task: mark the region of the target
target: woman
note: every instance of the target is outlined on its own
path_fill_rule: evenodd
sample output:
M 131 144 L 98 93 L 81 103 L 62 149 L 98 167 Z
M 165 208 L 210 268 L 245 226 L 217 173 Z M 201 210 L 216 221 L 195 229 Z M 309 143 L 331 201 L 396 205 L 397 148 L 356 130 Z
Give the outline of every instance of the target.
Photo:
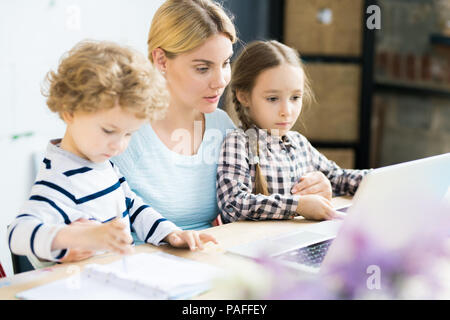
M 231 78 L 230 59 L 233 53 L 232 47 L 236 40 L 236 32 L 232 21 L 218 4 L 210 0 L 167 0 L 158 10 L 153 18 L 148 39 L 148 48 L 149 58 L 165 77 L 171 97 L 171 101 L 165 118 L 145 125 L 133 137 L 127 150 L 120 156 L 113 160 L 123 173 L 132 189 L 137 194 L 164 216 L 181 228 L 198 230 L 210 227 L 219 213 L 216 196 L 216 171 L 222 142 L 227 133 L 236 127 L 225 112 L 217 108 L 219 100 Z M 321 172 L 314 172 L 302 178 L 297 186 L 299 194 L 322 193 L 331 199 L 331 184 Z
M 166 118 L 146 124 L 132 137 L 128 149 L 120 156 L 113 159 L 134 191 L 168 219 L 184 229 L 202 229 L 210 227 L 218 214 L 215 185 L 217 165 L 221 144 L 228 130 L 234 129 L 234 124 L 225 112 L 217 108 L 219 100 L 230 80 L 230 59 L 233 53 L 232 47 L 236 39 L 236 31 L 231 20 L 217 3 L 207 0 L 168 0 L 158 10 L 153 18 L 148 40 L 148 48 L 149 58 L 166 79 L 171 98 Z

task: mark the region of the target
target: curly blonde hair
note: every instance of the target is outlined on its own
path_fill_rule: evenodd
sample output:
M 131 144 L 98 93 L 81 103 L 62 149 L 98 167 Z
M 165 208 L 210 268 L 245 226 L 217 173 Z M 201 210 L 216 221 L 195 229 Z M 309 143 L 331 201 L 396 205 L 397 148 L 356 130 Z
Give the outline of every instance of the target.
M 45 81 L 47 86 L 42 91 L 43 95 L 47 97 L 47 105 L 51 111 L 59 113 L 61 118 L 64 112 L 72 113 L 76 111 L 94 112 L 99 110 L 112 108 L 118 104 L 123 108 L 134 112 L 137 118 L 160 119 L 165 115 L 169 102 L 169 94 L 166 88 L 165 80 L 142 54 L 130 48 L 121 46 L 113 42 L 85 40 L 79 43 L 64 56 L 60 62 L 57 72 L 51 71 L 47 73 Z

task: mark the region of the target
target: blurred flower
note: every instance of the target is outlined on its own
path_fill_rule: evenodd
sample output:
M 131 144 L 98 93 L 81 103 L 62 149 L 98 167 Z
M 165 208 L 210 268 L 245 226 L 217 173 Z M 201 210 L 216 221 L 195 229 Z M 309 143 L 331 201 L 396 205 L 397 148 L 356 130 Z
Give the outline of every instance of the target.
M 239 259 L 228 264 L 227 267 L 226 273 L 224 274 L 213 283 L 214 290 L 221 299 L 229 300 L 233 299 L 242 300 L 256 300 L 263 299 L 269 295 L 272 287 L 273 287 L 274 274 L 263 266 L 244 259 Z
M 238 299 L 269 299 L 273 300 L 304 299 L 312 300 L 349 299 L 448 299 L 450 295 L 450 251 L 449 240 L 450 220 L 445 218 L 445 221 L 437 221 L 427 228 L 421 228 L 420 233 L 417 229 L 398 246 L 388 246 L 361 225 L 355 224 L 344 225 L 339 235 L 339 250 L 334 250 L 332 259 L 326 260 L 319 274 L 300 273 L 283 265 L 279 260 L 265 256 L 253 261 L 257 262 L 244 268 L 239 267 L 237 273 L 227 279 L 228 290 Z

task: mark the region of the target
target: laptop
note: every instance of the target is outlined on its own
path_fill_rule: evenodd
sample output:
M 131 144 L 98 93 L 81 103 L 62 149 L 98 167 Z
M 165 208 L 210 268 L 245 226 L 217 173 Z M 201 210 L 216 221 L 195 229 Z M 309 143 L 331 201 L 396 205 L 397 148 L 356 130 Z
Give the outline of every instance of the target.
M 345 233 L 355 226 L 377 240 L 377 244 L 392 249 L 404 246 L 414 235 L 427 228 L 433 228 L 440 219 L 450 219 L 450 153 L 440 155 L 375 169 L 368 173 L 363 179 L 356 193 L 353 198 L 352 205 L 336 209 L 348 213 L 344 220 L 332 220 L 304 225 L 297 231 L 273 237 L 266 238 L 242 244 L 229 248 L 228 252 L 247 257 L 256 258 L 264 256 L 270 256 L 285 265 L 303 271 L 317 273 L 325 264 L 330 263 L 340 258 L 340 253 L 346 244 Z

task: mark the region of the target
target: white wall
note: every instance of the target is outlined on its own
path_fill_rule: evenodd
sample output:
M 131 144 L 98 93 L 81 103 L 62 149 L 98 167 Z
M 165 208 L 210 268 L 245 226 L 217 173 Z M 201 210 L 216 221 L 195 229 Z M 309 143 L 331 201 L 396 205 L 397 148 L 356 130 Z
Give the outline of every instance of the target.
M 0 148 L 1 152 L 0 163 L 3 172 L 0 181 L 0 196 L 2 207 L 0 214 L 0 260 L 8 276 L 13 274 L 9 251 L 6 240 L 6 226 L 11 222 L 23 201 L 27 198 L 33 179 L 32 154 L 37 151 L 45 150 L 48 139 L 62 136 L 64 129 L 62 121 L 48 110 L 40 90 L 46 73 L 51 69 L 56 69 L 61 56 L 82 39 L 109 40 L 133 47 L 146 55 L 146 43 L 151 20 L 157 8 L 162 4 L 163 0 L 1 0 L 0 5 Z M 13 135 L 22 135 L 29 132 L 33 135 L 14 139 Z

